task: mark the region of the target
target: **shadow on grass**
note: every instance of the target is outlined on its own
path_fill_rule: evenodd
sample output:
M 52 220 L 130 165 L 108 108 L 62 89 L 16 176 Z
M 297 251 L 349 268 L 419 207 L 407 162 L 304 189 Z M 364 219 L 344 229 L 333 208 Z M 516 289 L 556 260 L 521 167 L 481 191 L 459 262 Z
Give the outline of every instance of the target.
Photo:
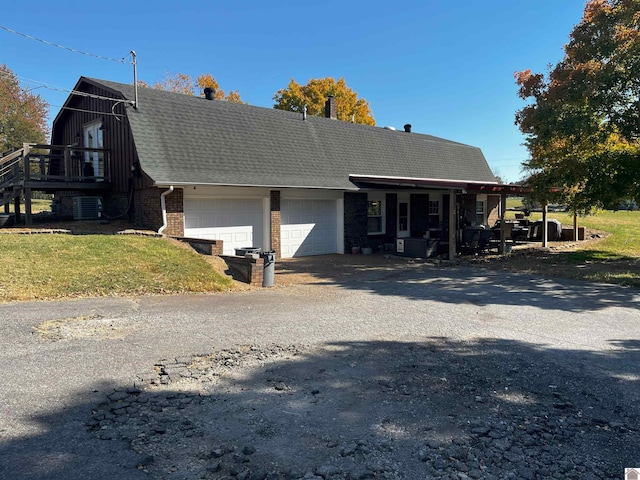
M 558 472 L 565 478 L 621 478 L 623 468 L 638 464 L 640 408 L 637 365 L 640 360 L 640 346 L 636 340 L 612 340 L 612 351 L 555 350 L 524 342 L 489 339 L 465 343 L 445 338 L 429 338 L 422 342 L 356 342 L 330 343 L 311 348 L 266 346 L 224 351 L 194 357 L 188 363 L 160 362 L 165 378 L 181 379 L 166 386 L 127 390 L 128 385 L 98 387 L 110 397 L 100 404 L 82 403 L 32 419 L 44 428 L 45 433 L 33 437 L 6 439 L 0 445 L 0 477 L 15 479 L 146 478 L 136 466 L 143 465 L 151 478 L 232 478 L 271 479 L 300 478 L 312 471 L 326 479 L 361 478 L 449 478 L 456 472 L 474 473 L 475 478 L 549 478 Z
M 584 262 L 600 262 L 617 261 L 633 263 L 638 261 L 638 259 L 622 255 L 616 254 L 610 251 L 598 250 L 581 250 L 577 251 L 564 253 L 559 253 L 555 255 L 561 258 L 566 258 L 567 262 L 577 263 Z
M 572 279 L 615 284 L 637 288 L 640 288 L 640 259 L 633 257 L 616 254 L 610 251 L 594 250 L 581 250 L 570 252 L 555 252 L 548 255 L 545 260 L 558 270 L 554 274 Z M 535 272 L 538 266 L 534 264 L 531 269 Z M 542 272 L 546 270 L 541 267 Z

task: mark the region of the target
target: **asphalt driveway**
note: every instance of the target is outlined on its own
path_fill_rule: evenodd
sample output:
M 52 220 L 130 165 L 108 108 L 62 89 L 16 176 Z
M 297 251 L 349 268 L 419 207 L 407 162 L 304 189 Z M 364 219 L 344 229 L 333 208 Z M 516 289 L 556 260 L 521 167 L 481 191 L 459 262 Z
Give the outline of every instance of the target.
M 100 441 L 85 428 L 94 406 L 115 390 L 127 390 L 160 360 L 205 353 L 241 345 L 316 345 L 377 342 L 416 343 L 438 340 L 447 343 L 507 342 L 521 358 L 545 361 L 568 367 L 590 381 L 615 385 L 615 394 L 627 423 L 640 420 L 640 367 L 640 296 L 638 290 L 443 265 L 414 264 L 398 261 L 341 268 L 335 257 L 313 259 L 319 271 L 311 277 L 302 262 L 281 263 L 276 281 L 287 286 L 229 294 L 87 299 L 59 302 L 0 304 L 0 479 L 149 478 L 135 467 L 141 460 L 124 441 Z M 284 281 L 287 275 L 299 277 L 294 281 Z

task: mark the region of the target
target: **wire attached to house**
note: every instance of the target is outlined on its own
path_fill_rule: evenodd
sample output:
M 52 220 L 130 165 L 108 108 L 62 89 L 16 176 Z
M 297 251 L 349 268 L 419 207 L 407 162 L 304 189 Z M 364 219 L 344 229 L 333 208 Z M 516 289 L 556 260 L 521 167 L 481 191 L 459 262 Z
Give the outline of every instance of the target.
M 57 105 L 50 104 L 49 106 L 61 109 L 79 112 L 84 113 L 94 113 L 102 115 L 113 116 L 118 120 L 120 120 L 120 117 L 124 117 L 126 115 L 112 112 L 105 112 L 93 110 L 81 109 L 72 107 L 68 107 Z
M 11 33 L 30 39 L 37 41 L 44 44 L 52 46 L 72 52 L 96 58 L 115 62 L 120 63 L 133 63 L 126 61 L 127 56 L 123 57 L 122 59 L 118 59 L 110 57 L 107 57 L 83 51 L 68 47 L 55 43 L 32 36 L 27 34 L 16 31 L 7 27 L 0 25 L 0 29 L 4 30 Z

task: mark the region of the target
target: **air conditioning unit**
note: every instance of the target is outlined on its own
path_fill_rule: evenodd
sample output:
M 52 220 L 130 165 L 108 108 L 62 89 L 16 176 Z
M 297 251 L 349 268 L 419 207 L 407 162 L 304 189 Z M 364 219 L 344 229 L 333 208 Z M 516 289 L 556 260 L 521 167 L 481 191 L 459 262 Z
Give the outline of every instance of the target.
M 102 210 L 102 197 L 86 196 L 78 196 L 73 198 L 73 216 L 74 220 L 89 220 L 101 218 Z

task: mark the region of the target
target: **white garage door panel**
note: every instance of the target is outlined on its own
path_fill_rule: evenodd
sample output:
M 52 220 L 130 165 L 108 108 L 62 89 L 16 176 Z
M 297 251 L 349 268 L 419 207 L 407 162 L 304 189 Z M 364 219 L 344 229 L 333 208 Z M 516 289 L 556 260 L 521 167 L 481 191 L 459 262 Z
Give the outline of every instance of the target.
M 223 253 L 227 255 L 234 255 L 237 248 L 256 246 L 262 247 L 263 216 L 261 199 L 194 199 L 184 198 L 185 236 L 189 237 L 210 239 L 223 241 Z
M 288 200 L 284 199 L 281 206 L 281 256 L 285 258 L 332 253 L 337 253 L 337 212 L 335 200 Z

